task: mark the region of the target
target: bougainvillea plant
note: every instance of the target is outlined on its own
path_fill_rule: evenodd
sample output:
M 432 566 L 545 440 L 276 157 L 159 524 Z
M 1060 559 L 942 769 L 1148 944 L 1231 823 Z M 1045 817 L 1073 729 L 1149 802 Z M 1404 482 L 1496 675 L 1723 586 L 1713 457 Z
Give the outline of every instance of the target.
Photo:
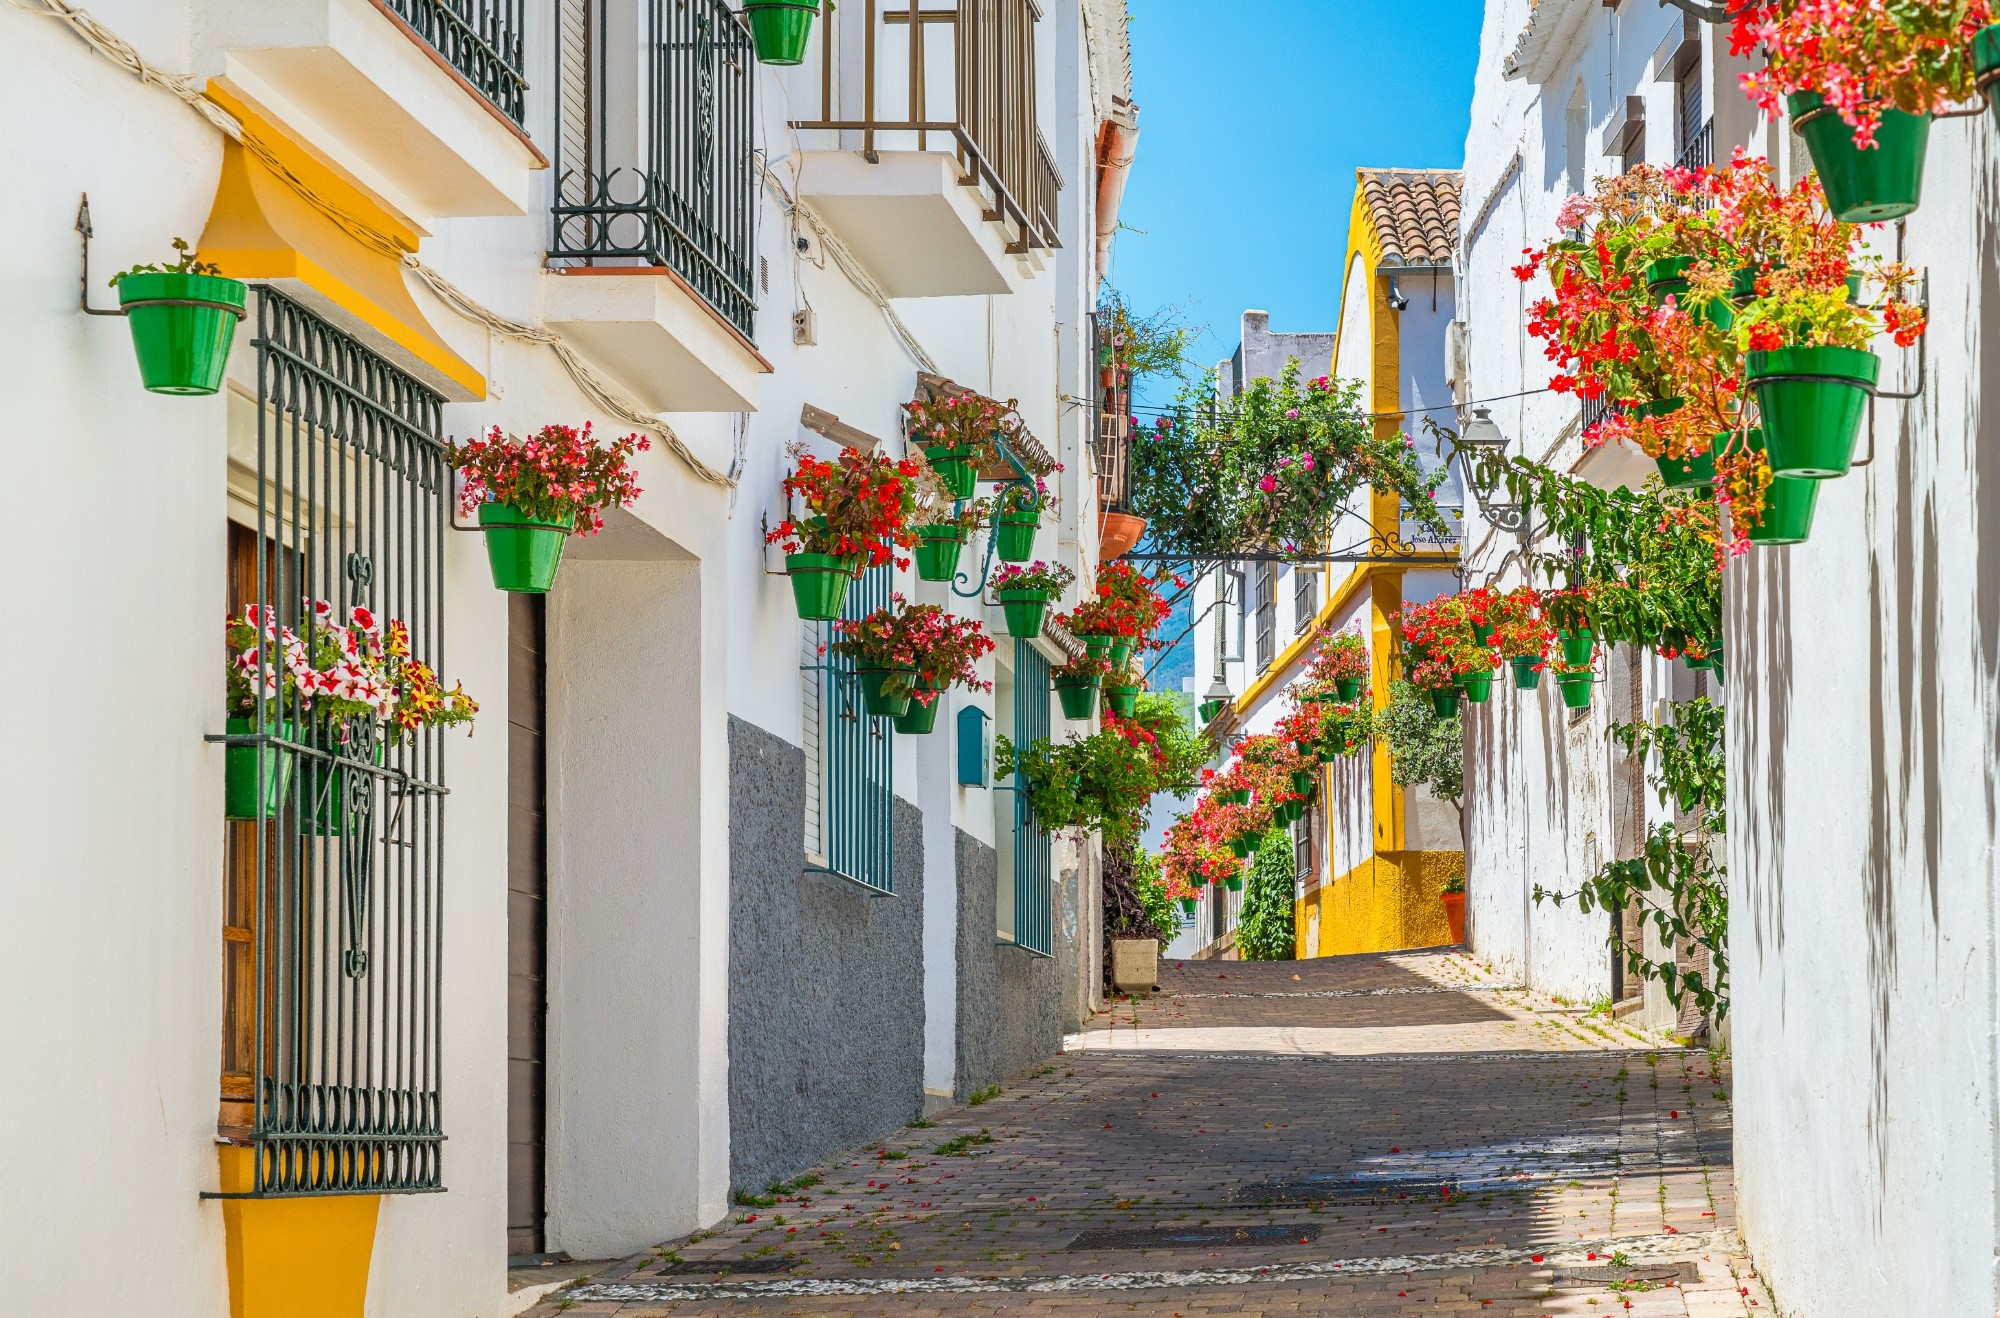
M 1762 69 L 1740 75 L 1745 92 L 1775 119 L 1781 96 L 1802 92 L 1815 93 L 1853 129 L 1856 148 L 1873 149 L 1883 109 L 1889 105 L 1913 114 L 1934 114 L 1973 96 L 1975 74 L 1967 47 L 1978 30 L 1994 21 L 1990 0 L 1730 0 L 1732 55 L 1743 56 L 1762 48 L 1766 62 Z
M 650 449 L 650 440 L 636 433 L 607 445 L 593 441 L 588 421 L 580 428 L 552 423 L 524 440 L 512 439 L 496 426 L 484 437 L 448 447 L 445 460 L 462 475 L 461 514 L 470 517 L 487 501 L 509 505 L 524 516 L 547 521 L 572 520 L 574 535 L 592 535 L 603 529 L 602 510 L 631 505 L 642 493 L 629 463 L 632 454 Z
M 1075 571 L 1063 565 L 1036 560 L 1026 564 L 1005 564 L 992 576 L 991 585 L 996 592 L 1014 590 L 1040 592 L 1049 598 L 1054 598 L 1062 594 L 1075 580 Z
M 908 692 L 919 705 L 929 705 L 941 690 L 954 686 L 990 693 L 993 685 L 979 678 L 977 662 L 995 649 L 995 643 L 976 620 L 958 617 L 933 604 L 909 605 L 901 595 L 892 595 L 890 604 L 860 619 L 844 619 L 832 623 L 835 639 L 826 647 L 851 660 L 858 669 L 886 670 L 895 674 L 882 685 L 897 694 Z
M 372 610 L 354 605 L 346 622 L 336 622 L 330 603 L 307 599 L 299 630 L 280 624 L 270 612 L 254 604 L 226 622 L 226 638 L 231 654 L 227 670 L 226 706 L 231 717 L 255 718 L 260 694 L 269 716 L 297 714 L 345 742 L 357 720 L 371 721 L 385 731 L 390 745 L 422 729 L 472 723 L 480 707 L 458 684 L 447 690 L 431 667 L 413 658 L 407 624 L 392 618 L 384 625 Z
M 802 500 L 804 516 L 787 518 L 767 533 L 767 543 L 781 544 L 787 554 L 807 553 L 860 558 L 863 567 L 879 567 L 894 561 L 900 568 L 908 562 L 895 556 L 896 548 L 912 549 L 916 540 L 911 520 L 916 510 L 918 464 L 908 458 L 897 460 L 847 447 L 832 463 L 818 458 L 800 444 L 789 449 L 796 462 L 795 471 L 783 481 L 786 497 Z

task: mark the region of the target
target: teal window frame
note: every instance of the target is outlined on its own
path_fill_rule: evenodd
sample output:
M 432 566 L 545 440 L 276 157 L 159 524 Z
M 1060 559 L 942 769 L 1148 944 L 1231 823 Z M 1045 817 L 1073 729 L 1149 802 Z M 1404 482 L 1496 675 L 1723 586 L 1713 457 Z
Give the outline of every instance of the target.
M 1017 780 L 1014 791 L 1013 866 L 1013 944 L 1040 956 L 1053 956 L 1053 869 L 1050 835 L 1041 829 Z M 1016 639 L 1014 657 L 1013 744 L 1024 749 L 1050 736 L 1052 689 L 1050 663 L 1029 640 Z
M 869 715 L 864 708 L 856 667 L 853 661 L 828 648 L 818 664 L 822 809 L 821 830 L 825 864 L 808 863 L 805 869 L 848 880 L 879 896 L 895 895 L 893 843 L 893 720 Z M 890 603 L 893 570 L 885 566 L 864 572 L 850 588 L 842 612 L 843 620 L 858 620 Z

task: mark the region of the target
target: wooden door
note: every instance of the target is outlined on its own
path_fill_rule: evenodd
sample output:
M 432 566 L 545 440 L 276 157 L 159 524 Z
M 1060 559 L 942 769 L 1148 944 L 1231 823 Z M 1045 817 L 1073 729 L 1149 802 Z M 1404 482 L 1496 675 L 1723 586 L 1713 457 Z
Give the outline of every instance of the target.
M 509 1025 L 508 1116 L 508 1253 L 513 1258 L 544 1253 L 545 1181 L 545 1044 L 547 933 L 546 910 L 545 759 L 545 598 L 537 595 L 510 594 L 508 871 Z

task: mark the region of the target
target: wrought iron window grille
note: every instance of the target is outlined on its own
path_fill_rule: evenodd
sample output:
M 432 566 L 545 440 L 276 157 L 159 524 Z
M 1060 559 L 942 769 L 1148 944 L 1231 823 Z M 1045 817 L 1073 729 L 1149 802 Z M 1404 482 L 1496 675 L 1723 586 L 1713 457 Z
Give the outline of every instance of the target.
M 1049 834 L 1038 825 L 1026 794 L 1016 782 L 1013 798 L 1013 944 L 1040 956 L 1053 957 L 1053 861 Z M 1050 737 L 1052 688 L 1050 664 L 1030 640 L 1016 639 L 1014 649 L 1013 742 L 1024 749 Z
M 392 11 L 516 126 L 524 122 L 526 82 L 523 54 L 524 0 L 387 0 Z
M 821 675 L 819 751 L 824 864 L 809 862 L 805 869 L 851 881 L 877 896 L 895 896 L 893 853 L 893 738 L 890 719 L 869 715 L 863 706 L 859 676 L 854 661 L 829 649 L 818 664 L 804 667 Z M 892 586 L 892 568 L 871 569 L 852 585 L 842 611 L 845 619 L 854 621 L 888 605 Z
M 260 686 L 250 735 L 211 736 L 209 741 L 259 748 L 261 819 L 231 825 L 231 872 L 252 879 L 250 933 L 254 1004 L 239 1069 L 248 1073 L 253 1187 L 235 1198 L 442 1191 L 441 964 L 443 746 L 437 727 L 399 736 L 369 715 L 330 724 L 267 676 Z M 443 673 L 443 554 L 450 484 L 441 436 L 442 398 L 309 309 L 264 285 L 254 297 L 258 386 L 254 601 L 262 616 L 295 631 L 308 649 L 364 606 L 385 629 L 392 618 L 407 625 L 411 659 Z M 267 645 L 263 672 L 278 662 Z
M 718 0 L 563 0 L 557 6 L 559 119 L 554 164 L 556 183 L 549 254 L 551 265 L 671 270 L 728 323 L 747 337 L 754 336 L 756 185 L 752 156 L 754 125 L 754 56 L 747 30 L 728 4 Z

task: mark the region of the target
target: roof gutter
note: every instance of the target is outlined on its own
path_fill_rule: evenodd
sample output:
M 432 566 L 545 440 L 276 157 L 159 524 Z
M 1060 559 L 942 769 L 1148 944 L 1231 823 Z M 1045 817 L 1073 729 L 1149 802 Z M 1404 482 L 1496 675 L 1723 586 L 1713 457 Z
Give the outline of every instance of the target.
M 1122 117 L 1104 120 L 1099 126 L 1096 157 L 1097 173 L 1097 228 L 1095 238 L 1095 270 L 1099 282 L 1108 276 L 1112 244 L 1119 226 L 1119 213 L 1130 169 L 1134 161 L 1139 134 L 1137 106 L 1125 103 Z

